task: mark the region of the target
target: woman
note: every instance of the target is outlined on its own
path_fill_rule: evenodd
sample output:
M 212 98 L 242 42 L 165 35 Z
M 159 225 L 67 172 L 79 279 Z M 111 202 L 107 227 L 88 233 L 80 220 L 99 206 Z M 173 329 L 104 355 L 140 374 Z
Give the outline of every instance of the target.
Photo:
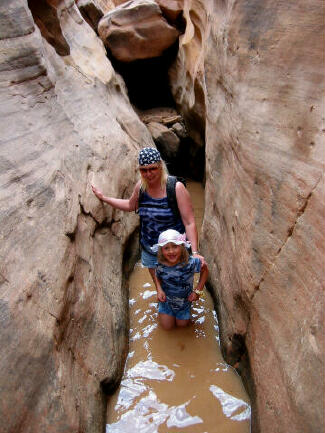
M 180 216 L 179 218 L 175 218 L 173 211 L 168 206 L 166 190 L 166 186 L 168 175 L 166 166 L 158 150 L 154 148 L 148 147 L 140 150 L 138 159 L 141 178 L 137 183 L 129 199 L 121 199 L 109 197 L 105 197 L 102 192 L 92 185 L 92 189 L 97 198 L 113 207 L 123 211 L 139 211 L 140 219 L 140 228 L 141 258 L 143 266 L 147 267 L 154 282 L 157 288 L 157 281 L 155 273 L 155 268 L 157 260 L 156 255 L 152 253 L 151 247 L 156 244 L 160 233 L 168 229 L 174 229 L 182 233 L 185 231 L 187 239 L 191 243 L 192 255 L 201 259 L 202 264 L 204 264 L 204 258 L 198 254 L 198 236 L 191 199 L 189 193 L 181 181 L 176 183 L 176 198 Z M 141 203 L 139 203 L 139 198 L 140 188 L 141 186 Z

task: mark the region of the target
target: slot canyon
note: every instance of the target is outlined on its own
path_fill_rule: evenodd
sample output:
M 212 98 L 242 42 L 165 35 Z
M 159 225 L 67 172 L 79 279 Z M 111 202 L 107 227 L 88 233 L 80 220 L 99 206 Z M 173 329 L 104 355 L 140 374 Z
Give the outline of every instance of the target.
M 200 237 L 200 251 L 209 265 L 208 288 L 218 317 L 221 352 L 226 363 L 239 373 L 251 402 L 251 433 L 319 433 L 324 431 L 324 269 L 325 245 L 324 220 L 324 143 L 325 129 L 324 78 L 324 4 L 316 0 L 236 0 L 13 0 L 0 2 L 0 132 L 0 191 L 1 209 L 0 232 L 0 339 L 2 350 L 0 365 L 0 431 L 4 433 L 104 433 L 109 399 L 120 384 L 128 354 L 129 326 L 129 278 L 139 255 L 139 218 L 134 212 L 124 213 L 100 202 L 90 190 L 93 183 L 108 196 L 128 198 L 138 178 L 137 156 L 140 148 L 157 146 L 172 173 L 204 184 L 204 214 Z

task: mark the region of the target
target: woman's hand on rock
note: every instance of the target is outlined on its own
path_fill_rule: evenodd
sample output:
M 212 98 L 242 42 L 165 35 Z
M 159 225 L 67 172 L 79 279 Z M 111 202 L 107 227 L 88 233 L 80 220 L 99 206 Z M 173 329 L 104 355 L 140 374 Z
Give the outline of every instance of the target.
M 92 184 L 91 187 L 93 192 L 99 200 L 103 200 L 104 196 L 102 192 L 94 186 Z

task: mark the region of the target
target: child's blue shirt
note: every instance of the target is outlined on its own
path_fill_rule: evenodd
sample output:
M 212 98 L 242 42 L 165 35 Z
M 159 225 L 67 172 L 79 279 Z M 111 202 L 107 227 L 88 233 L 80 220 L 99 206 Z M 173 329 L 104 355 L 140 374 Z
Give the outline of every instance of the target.
M 201 264 L 200 259 L 196 258 L 190 257 L 187 264 L 181 263 L 174 266 L 167 266 L 163 264 L 159 263 L 156 268 L 156 274 L 161 284 L 163 290 L 168 298 L 174 298 L 172 297 L 188 299 L 187 298 L 193 289 L 193 285 L 194 273 L 199 273 L 201 269 Z

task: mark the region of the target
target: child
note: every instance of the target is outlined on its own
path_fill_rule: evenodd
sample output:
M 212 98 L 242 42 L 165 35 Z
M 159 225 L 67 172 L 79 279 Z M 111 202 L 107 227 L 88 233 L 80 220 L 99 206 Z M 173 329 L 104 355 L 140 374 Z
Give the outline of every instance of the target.
M 157 257 L 158 263 L 156 269 L 156 276 L 158 281 L 157 294 L 159 305 L 158 311 L 160 323 L 164 329 L 169 330 L 176 326 L 181 327 L 187 326 L 190 322 L 191 302 L 197 300 L 202 293 L 208 274 L 208 269 L 206 265 L 202 266 L 199 258 L 190 257 L 185 247 L 189 247 L 190 243 L 186 241 L 186 237 L 175 230 L 169 229 L 160 234 L 157 244 L 152 247 L 152 252 L 158 252 Z M 194 273 L 200 273 L 200 278 L 198 284 L 193 291 L 193 285 Z

